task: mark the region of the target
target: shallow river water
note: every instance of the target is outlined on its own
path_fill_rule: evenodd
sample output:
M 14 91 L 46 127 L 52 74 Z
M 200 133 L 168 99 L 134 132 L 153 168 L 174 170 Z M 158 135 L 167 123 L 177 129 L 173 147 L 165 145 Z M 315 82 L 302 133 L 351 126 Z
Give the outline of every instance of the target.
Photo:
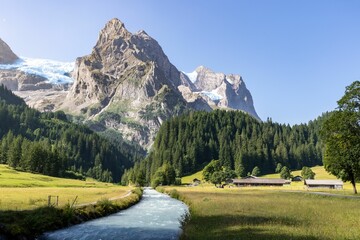
M 64 240 L 84 240 L 129 239 L 178 239 L 181 233 L 181 221 L 188 212 L 188 208 L 183 202 L 170 198 L 168 195 L 162 194 L 152 189 L 147 188 L 144 191 L 142 199 L 138 204 L 120 212 L 106 217 L 87 222 L 64 229 L 44 234 L 40 239 L 57 240 L 61 239 Z

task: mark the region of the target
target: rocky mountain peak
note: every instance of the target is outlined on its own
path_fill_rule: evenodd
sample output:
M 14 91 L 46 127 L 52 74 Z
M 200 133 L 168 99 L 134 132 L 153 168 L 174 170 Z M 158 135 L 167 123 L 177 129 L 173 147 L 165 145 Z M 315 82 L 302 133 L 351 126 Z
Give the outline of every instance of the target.
M 124 38 L 131 37 L 131 33 L 126 29 L 124 23 L 119 20 L 120 19 L 115 18 L 106 23 L 105 27 L 100 31 L 99 38 L 100 42 L 104 42 L 106 41 L 113 40 L 120 37 Z
M 208 104 L 214 108 L 228 108 L 237 110 L 241 110 L 247 112 L 251 115 L 258 119 L 260 119 L 255 110 L 250 92 L 246 87 L 245 83 L 240 75 L 232 74 L 227 74 L 216 72 L 204 66 L 199 66 L 191 73 L 186 74 L 188 78 L 190 84 L 189 85 L 191 90 L 205 99 L 208 103 Z M 192 98 L 195 96 L 187 94 L 182 90 L 184 97 L 189 96 Z
M 189 103 L 184 99 L 178 88 L 184 80 L 175 66 L 171 64 L 169 60 L 156 40 L 151 37 L 144 31 L 140 31 L 134 34 L 130 33 L 125 27 L 123 23 L 117 19 L 111 19 L 100 32 L 98 41 L 90 54 L 77 59 L 73 75 L 74 82 L 61 108 L 66 111 L 78 114 L 82 114 L 85 118 L 94 120 L 99 119 L 104 125 L 121 131 L 128 140 L 135 141 L 144 146 L 151 144 L 160 124 L 169 117 L 180 114 L 190 108 L 211 110 L 204 100 L 195 100 Z
M 17 55 L 13 53 L 13 52 L 9 46 L 0 38 L 0 64 L 9 64 L 13 63 L 17 60 L 19 59 Z

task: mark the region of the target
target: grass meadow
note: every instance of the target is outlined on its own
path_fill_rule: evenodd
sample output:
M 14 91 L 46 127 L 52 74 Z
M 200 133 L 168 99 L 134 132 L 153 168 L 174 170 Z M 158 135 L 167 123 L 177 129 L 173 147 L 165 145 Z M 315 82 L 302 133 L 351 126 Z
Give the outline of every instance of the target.
M 52 177 L 43 175 L 17 171 L 10 168 L 6 165 L 0 165 L 0 210 L 28 210 L 47 205 L 48 195 L 59 196 L 59 206 L 63 206 L 68 203 L 72 204 L 76 197 L 77 196 L 76 204 L 81 204 L 95 202 L 102 199 L 106 199 L 123 195 L 131 189 L 129 188 L 107 183 L 98 182 L 92 179 L 88 179 L 85 181 Z
M 184 228 L 182 239 L 239 239 L 244 240 L 248 239 L 267 240 L 272 239 L 313 240 L 322 239 L 326 240 L 335 239 L 341 240 L 346 239 L 360 239 L 360 198 L 349 198 L 308 194 L 316 192 L 324 192 L 339 195 L 353 195 L 351 183 L 345 183 L 343 190 L 322 189 L 308 190 L 304 187 L 303 182 L 294 182 L 283 187 L 248 187 L 216 188 L 207 182 L 193 187 L 188 185 L 195 178 L 202 179 L 202 171 L 192 175 L 182 178 L 183 186 L 179 187 L 166 187 L 166 192 L 175 189 L 179 193 L 180 199 L 184 201 L 190 206 L 191 216 Z M 316 173 L 315 179 L 335 179 L 337 178 L 327 173 L 321 165 L 311 169 Z M 259 177 L 272 178 L 280 178 L 279 174 L 272 174 Z M 300 171 L 293 171 L 293 176 L 300 175 Z
M 360 239 L 360 198 L 354 199 L 323 196 L 306 194 L 302 192 L 286 192 L 275 189 L 269 189 L 227 188 L 221 189 L 210 186 L 198 186 L 196 187 L 179 187 L 175 188 L 186 203 L 190 206 L 191 212 L 190 220 L 184 227 L 182 239 L 258 239 L 290 239 L 294 240 L 307 239 L 311 240 L 320 239 Z M 167 187 L 168 191 L 174 187 Z

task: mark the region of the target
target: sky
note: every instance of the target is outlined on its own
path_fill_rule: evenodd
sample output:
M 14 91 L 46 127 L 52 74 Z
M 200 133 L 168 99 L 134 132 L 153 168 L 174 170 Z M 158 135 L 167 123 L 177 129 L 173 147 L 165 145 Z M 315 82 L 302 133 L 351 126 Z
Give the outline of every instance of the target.
M 293 125 L 307 122 L 316 118 L 324 112 L 334 110 L 337 106 L 337 102 L 343 95 L 346 87 L 356 80 L 360 80 L 360 0 L 304 0 L 300 1 L 290 0 L 160 0 L 30 0 L 0 0 L 0 36 L 12 49 L 19 56 L 67 61 L 73 61 L 78 57 L 89 54 L 96 42 L 100 31 L 111 18 L 119 18 L 129 31 L 134 33 L 142 29 L 159 42 L 171 62 L 181 71 L 192 72 L 196 67 L 203 65 L 217 72 L 228 74 L 240 74 L 252 95 L 256 111 L 262 120 L 269 118 L 276 122 Z

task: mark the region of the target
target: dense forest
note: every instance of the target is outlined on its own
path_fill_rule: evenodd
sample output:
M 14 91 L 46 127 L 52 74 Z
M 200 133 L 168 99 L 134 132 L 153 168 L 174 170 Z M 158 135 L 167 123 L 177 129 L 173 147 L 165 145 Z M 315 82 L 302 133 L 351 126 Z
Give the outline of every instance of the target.
M 135 161 L 139 161 L 143 156 L 135 149 L 128 144 L 115 139 L 110 141 L 105 138 L 100 136 L 85 126 L 72 123 L 68 121 L 64 112 L 48 112 L 42 113 L 34 109 L 28 107 L 22 99 L 18 97 L 1 85 L 0 88 L 0 163 L 5 163 L 17 169 L 27 171 L 40 173 L 53 176 L 68 177 L 79 177 L 88 176 L 99 180 L 108 182 L 119 181 L 123 173 L 124 169 L 131 167 Z
M 239 177 L 247 176 L 256 166 L 262 174 L 274 172 L 279 163 L 291 169 L 300 169 L 304 166 L 322 165 L 322 146 L 319 136 L 321 122 L 324 116 L 314 121 L 304 124 L 292 126 L 275 123 L 269 119 L 265 122 L 261 122 L 240 111 L 227 111 L 217 110 L 210 112 L 192 112 L 186 115 L 173 118 L 163 123 L 155 140 L 152 150 L 144 161 L 136 163 L 134 168 L 127 170 L 122 179 L 123 184 L 130 182 L 141 184 L 149 183 L 163 173 L 163 179 L 166 178 L 165 168 L 170 174 L 173 170 L 178 177 L 193 173 L 201 169 L 212 160 L 219 160 L 222 166 L 234 170 Z

